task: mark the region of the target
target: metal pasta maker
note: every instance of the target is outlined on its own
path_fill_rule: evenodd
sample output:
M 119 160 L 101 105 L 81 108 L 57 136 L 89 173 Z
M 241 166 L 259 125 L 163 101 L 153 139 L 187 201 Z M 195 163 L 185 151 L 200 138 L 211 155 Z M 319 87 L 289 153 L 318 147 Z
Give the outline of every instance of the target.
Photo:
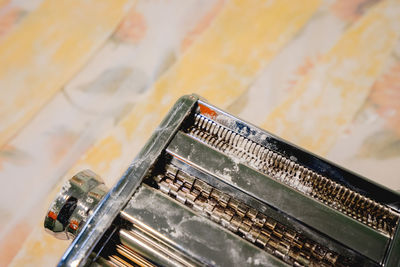
M 400 266 L 400 229 L 399 225 L 400 199 L 399 194 L 310 153 L 229 114 L 192 95 L 179 99 L 115 186 L 109 191 L 97 175 L 88 170 L 78 173 L 68 181 L 52 204 L 45 218 L 44 227 L 58 238 L 73 239 L 58 266 L 310 266 Z

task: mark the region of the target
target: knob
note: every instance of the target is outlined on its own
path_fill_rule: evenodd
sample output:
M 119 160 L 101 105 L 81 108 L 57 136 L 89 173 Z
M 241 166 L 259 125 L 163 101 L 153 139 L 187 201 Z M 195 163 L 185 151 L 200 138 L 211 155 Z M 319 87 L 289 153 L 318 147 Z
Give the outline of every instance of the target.
M 92 213 L 94 209 L 104 196 L 108 190 L 101 178 L 90 170 L 84 170 L 75 175 L 64 184 L 60 192 L 52 203 L 45 217 L 44 224 L 45 230 L 57 238 L 65 240 L 72 239 L 77 235 L 84 224 Z

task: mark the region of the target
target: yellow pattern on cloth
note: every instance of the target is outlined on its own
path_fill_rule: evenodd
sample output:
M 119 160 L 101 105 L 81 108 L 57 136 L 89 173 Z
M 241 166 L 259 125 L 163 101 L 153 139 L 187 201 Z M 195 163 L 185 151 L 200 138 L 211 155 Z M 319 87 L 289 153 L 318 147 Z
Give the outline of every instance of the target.
M 90 168 L 99 173 L 107 180 L 110 176 L 115 179 L 126 167 L 174 102 L 182 95 L 194 92 L 202 95 L 216 105 L 225 106 L 235 100 L 242 92 L 246 90 L 257 74 L 268 62 L 303 26 L 319 6 L 320 0 L 311 0 L 306 3 L 289 1 L 273 0 L 257 4 L 244 1 L 236 1 L 227 3 L 222 12 L 198 40 L 185 53 L 180 59 L 154 86 L 149 93 L 112 131 L 109 135 L 102 139 L 85 154 L 82 159 L 69 173 L 66 177 L 77 169 Z M 61 254 L 65 249 L 59 240 L 40 237 L 45 235 L 41 222 L 26 242 L 22 253 L 25 257 L 18 257 L 14 260 L 13 265 L 19 266 L 29 263 L 41 264 L 55 259 L 37 248 L 37 243 L 40 238 L 42 246 L 57 248 L 52 252 Z M 53 196 L 59 191 L 55 189 L 51 195 Z
M 133 158 L 176 99 L 183 94 L 195 92 L 208 99 L 211 103 L 224 108 L 242 95 L 260 72 L 287 42 L 291 41 L 319 6 L 320 1 L 285 1 L 273 0 L 260 3 L 241 1 L 227 2 L 216 18 L 198 39 L 187 49 L 174 66 L 165 73 L 121 122 L 92 147 L 70 171 L 66 178 L 84 168 L 90 168 L 101 175 L 111 186 Z M 344 34 L 337 44 L 300 80 L 287 100 L 278 106 L 269 118 L 272 123 L 263 123 L 265 127 L 319 153 L 325 153 L 362 104 L 372 84 L 380 74 L 381 67 L 391 52 L 400 31 L 398 3 L 383 1 L 370 10 Z M 37 265 L 54 265 L 65 250 L 67 243 L 52 238 L 44 232 L 42 222 L 35 222 L 35 228 L 13 263 L 14 266 Z M 59 190 L 59 186 L 54 189 L 44 205 L 40 205 L 41 213 L 45 212 L 51 200 Z M 285 116 L 287 110 L 289 115 Z
M 168 72 L 155 83 L 154 87 L 149 93 L 123 120 L 121 124 L 133 148 L 132 155 L 141 147 L 171 106 L 182 94 L 197 93 L 216 105 L 223 107 L 229 104 L 244 92 L 257 74 L 279 50 L 307 21 L 318 7 L 319 1 L 314 0 L 304 3 L 288 1 L 270 1 L 259 5 L 245 1 L 235 1 L 228 4 L 213 24 Z M 85 155 L 82 165 L 88 161 L 95 163 Z M 96 164 L 89 165 L 97 171 Z M 97 164 L 104 164 L 100 160 Z M 121 165 L 126 167 L 127 162 Z
M 54 1 L 47 0 L 43 2 L 39 8 L 26 17 L 16 30 L 8 35 L 0 44 L 0 146 L 4 145 L 25 123 L 29 121 L 42 106 L 77 72 L 93 53 L 109 36 L 123 17 L 132 2 L 131 0 L 81 1 L 74 0 Z
M 344 128 L 352 119 L 367 97 L 372 85 L 380 73 L 383 65 L 393 49 L 400 35 L 400 10 L 398 4 L 394 1 L 384 1 L 376 6 L 346 32 L 334 47 L 317 63 L 315 68 L 298 83 L 287 99 L 273 110 L 266 120 L 262 127 L 281 137 L 319 154 L 326 154 Z

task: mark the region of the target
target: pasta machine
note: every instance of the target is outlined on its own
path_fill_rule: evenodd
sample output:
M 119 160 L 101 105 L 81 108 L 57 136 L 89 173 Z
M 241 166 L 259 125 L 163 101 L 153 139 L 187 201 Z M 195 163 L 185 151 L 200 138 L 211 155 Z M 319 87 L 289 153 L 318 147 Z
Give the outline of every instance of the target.
M 44 223 L 45 229 L 59 238 L 73 240 L 59 262 L 59 266 L 299 266 L 400 266 L 400 229 L 399 225 L 400 199 L 399 194 L 304 150 L 233 116 L 209 104 L 195 95 L 188 95 L 178 100 L 114 187 L 108 190 L 99 176 L 88 170 L 78 173 L 67 182 L 47 212 Z

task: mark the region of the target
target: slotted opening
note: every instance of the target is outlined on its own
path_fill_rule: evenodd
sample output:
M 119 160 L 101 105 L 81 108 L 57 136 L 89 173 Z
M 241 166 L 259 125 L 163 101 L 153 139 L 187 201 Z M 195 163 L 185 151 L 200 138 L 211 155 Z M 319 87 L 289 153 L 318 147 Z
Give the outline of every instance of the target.
M 74 211 L 77 205 L 78 200 L 74 197 L 69 197 L 66 202 L 65 204 L 60 211 L 57 220 L 65 227 L 67 226 L 69 219 Z

